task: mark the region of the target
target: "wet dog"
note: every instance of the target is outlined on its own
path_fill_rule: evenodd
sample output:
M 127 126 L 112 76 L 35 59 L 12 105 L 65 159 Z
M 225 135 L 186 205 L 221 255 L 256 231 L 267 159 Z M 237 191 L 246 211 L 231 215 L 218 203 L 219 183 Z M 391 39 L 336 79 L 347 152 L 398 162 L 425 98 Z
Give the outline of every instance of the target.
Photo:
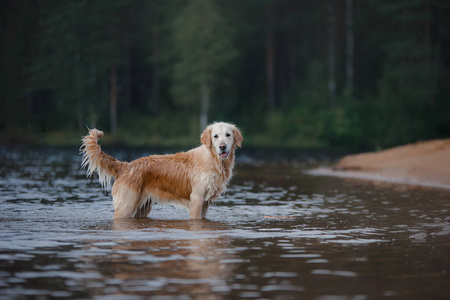
M 152 155 L 140 158 L 130 162 L 122 162 L 101 151 L 98 140 L 103 136 L 103 132 L 96 129 L 89 130 L 89 134 L 82 139 L 83 143 L 80 150 L 83 155 L 82 168 L 87 167 L 87 175 L 90 176 L 94 171 L 98 172 L 100 182 L 104 187 L 109 188 L 113 182 L 112 191 L 114 214 L 114 218 L 144 218 L 149 214 L 154 203 L 180 206 L 189 209 L 189 219 L 198 219 L 205 218 L 209 205 L 224 192 L 231 177 L 234 166 L 236 147 L 241 147 L 243 138 L 238 128 L 230 123 L 217 122 L 208 126 L 201 135 L 201 141 L 202 145 L 189 151 L 166 155 Z

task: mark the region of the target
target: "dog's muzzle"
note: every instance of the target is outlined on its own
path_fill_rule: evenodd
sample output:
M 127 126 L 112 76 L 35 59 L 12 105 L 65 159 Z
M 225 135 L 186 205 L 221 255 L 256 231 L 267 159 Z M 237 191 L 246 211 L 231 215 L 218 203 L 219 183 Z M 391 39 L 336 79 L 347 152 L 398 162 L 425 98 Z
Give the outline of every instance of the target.
M 225 144 L 220 144 L 219 147 L 220 150 L 219 155 L 221 158 L 226 159 L 228 157 L 229 153 L 229 151 L 227 151 L 227 145 Z

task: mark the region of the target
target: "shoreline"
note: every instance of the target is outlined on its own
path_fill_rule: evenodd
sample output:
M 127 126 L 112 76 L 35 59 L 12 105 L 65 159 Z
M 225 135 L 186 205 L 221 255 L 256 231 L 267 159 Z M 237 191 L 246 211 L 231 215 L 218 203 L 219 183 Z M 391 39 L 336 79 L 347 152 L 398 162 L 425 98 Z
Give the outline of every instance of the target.
M 339 160 L 334 166 L 318 168 L 305 172 L 309 175 L 330 176 L 395 183 L 438 188 L 450 189 L 450 139 L 425 141 L 409 144 L 388 149 L 378 152 L 372 152 L 346 156 Z
M 306 171 L 305 170 L 305 174 L 316 176 L 326 176 L 344 178 L 355 179 L 369 181 L 376 181 L 388 183 L 399 184 L 403 184 L 417 186 L 433 188 L 450 189 L 450 184 L 443 184 L 431 182 L 421 181 L 410 178 L 400 178 L 384 176 L 380 174 L 373 174 L 364 172 L 350 171 L 344 171 L 336 170 L 332 168 L 328 167 L 323 167 L 314 169 Z

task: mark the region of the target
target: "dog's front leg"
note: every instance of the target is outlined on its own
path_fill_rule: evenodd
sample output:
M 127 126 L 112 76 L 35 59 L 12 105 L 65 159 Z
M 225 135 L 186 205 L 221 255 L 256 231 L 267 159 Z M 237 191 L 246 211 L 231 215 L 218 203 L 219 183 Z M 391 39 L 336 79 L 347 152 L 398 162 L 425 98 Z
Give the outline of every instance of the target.
M 202 211 L 204 203 L 204 197 L 203 193 L 201 193 L 193 191 L 190 196 L 189 213 L 189 219 L 201 219 L 202 217 Z
M 211 197 L 208 201 L 204 201 L 202 209 L 202 219 L 205 219 L 206 217 L 206 216 L 208 209 L 212 202 L 216 200 L 217 198 L 218 197 L 215 196 Z

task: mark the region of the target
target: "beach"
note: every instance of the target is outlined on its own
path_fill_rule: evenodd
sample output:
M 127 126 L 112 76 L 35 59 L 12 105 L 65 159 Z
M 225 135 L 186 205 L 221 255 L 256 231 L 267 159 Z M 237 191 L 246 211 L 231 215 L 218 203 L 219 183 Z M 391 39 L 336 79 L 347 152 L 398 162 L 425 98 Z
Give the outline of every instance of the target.
M 346 156 L 341 159 L 334 165 L 330 167 L 314 169 L 309 172 L 310 174 L 357 178 L 410 184 L 450 189 L 450 139 L 442 139 L 438 140 L 424 141 L 392 148 L 381 151 L 364 153 Z

